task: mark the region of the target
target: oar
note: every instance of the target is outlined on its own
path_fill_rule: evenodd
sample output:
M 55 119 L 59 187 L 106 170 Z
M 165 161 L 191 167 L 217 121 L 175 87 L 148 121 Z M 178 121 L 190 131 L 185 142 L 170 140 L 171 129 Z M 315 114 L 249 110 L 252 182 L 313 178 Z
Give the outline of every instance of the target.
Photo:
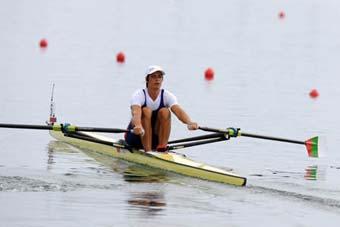
M 49 130 L 67 132 L 87 131 L 90 132 L 98 132 L 119 133 L 123 133 L 128 132 L 130 131 L 126 129 L 112 128 L 108 128 L 88 127 L 81 127 L 73 125 L 67 124 L 69 123 L 63 124 L 44 125 L 40 125 L 20 124 L 12 124 L 0 123 L 0 128 L 6 128 L 27 129 Z
M 233 128 L 221 129 L 212 128 L 206 127 L 199 127 L 200 130 L 219 133 L 223 133 L 227 134 L 231 137 L 235 137 L 240 136 L 256 138 L 270 140 L 285 142 L 298 144 L 305 145 L 307 149 L 308 155 L 310 157 L 318 157 L 318 137 L 314 137 L 305 141 L 301 141 L 283 138 L 274 137 L 270 136 L 266 136 L 248 133 L 242 132 L 238 129 Z
M 217 132 L 219 133 L 214 133 L 206 135 L 192 137 L 181 139 L 173 140 L 168 142 L 168 144 L 170 144 L 186 142 L 196 141 L 209 139 L 214 138 L 225 138 L 225 133 L 223 133 Z
M 190 147 L 200 145 L 212 143 L 228 140 L 228 138 L 224 137 L 214 137 L 216 138 L 212 138 L 200 141 L 192 142 L 188 143 L 184 143 L 172 145 L 171 144 L 168 148 L 168 150 L 175 150 Z
M 129 145 L 123 140 L 122 142 L 120 141 L 115 142 L 111 142 L 103 140 L 98 139 L 87 135 L 80 132 L 75 132 L 73 133 L 64 135 L 67 137 L 76 138 L 93 142 L 101 144 L 109 145 L 118 148 L 123 148 L 129 150 L 131 153 L 133 149 L 134 148 Z

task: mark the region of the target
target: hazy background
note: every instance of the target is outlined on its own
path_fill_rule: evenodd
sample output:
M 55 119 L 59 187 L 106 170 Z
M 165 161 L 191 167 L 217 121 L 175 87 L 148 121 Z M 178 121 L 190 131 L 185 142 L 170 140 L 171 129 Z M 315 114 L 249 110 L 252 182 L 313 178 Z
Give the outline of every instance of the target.
M 56 1 L 16 1 L 0 1 L 0 122 L 9 123 L 43 124 L 48 117 L 52 84 L 56 83 L 55 94 L 57 120 L 83 126 L 111 127 L 124 128 L 130 119 L 129 104 L 130 96 L 137 89 L 144 86 L 144 72 L 149 64 L 160 64 L 166 71 L 164 87 L 176 94 L 180 103 L 193 119 L 203 126 L 224 128 L 232 126 L 239 127 L 246 132 L 304 140 L 316 135 L 322 136 L 323 157 L 316 159 L 308 158 L 304 146 L 255 139 L 239 138 L 217 144 L 191 148 L 182 151 L 193 159 L 221 167 L 232 167 L 235 172 L 248 178 L 248 187 L 240 188 L 212 183 L 141 168 L 132 164 L 91 155 L 54 141 L 45 131 L 0 129 L 0 211 L 0 226 L 208 226 L 246 226 L 250 224 L 262 226 L 335 226 L 339 221 L 340 194 L 339 173 L 340 169 L 339 108 L 340 39 L 339 20 L 340 3 L 334 0 L 238 1 L 179 1 L 173 0 L 115 1 L 66 0 Z M 173 118 L 172 138 L 197 135 L 204 132 L 189 132 L 177 119 Z M 215 79 L 209 82 L 204 79 L 204 70 L 209 67 L 215 69 Z M 120 50 L 126 54 L 125 64 L 117 64 L 115 57 Z M 44 51 L 38 46 L 42 37 L 48 39 L 48 46 Z M 315 87 L 321 95 L 316 99 L 311 99 L 308 94 Z M 279 19 L 279 12 L 284 12 L 286 17 Z M 156 205 L 147 204 L 149 200 L 156 201 Z M 137 176 L 130 180 L 131 172 Z M 110 135 L 118 139 L 122 135 Z

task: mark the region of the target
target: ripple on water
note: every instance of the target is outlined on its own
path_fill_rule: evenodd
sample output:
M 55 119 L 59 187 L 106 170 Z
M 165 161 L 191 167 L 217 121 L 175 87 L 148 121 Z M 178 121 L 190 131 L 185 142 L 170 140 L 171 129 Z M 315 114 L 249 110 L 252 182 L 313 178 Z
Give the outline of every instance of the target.
M 63 191 L 63 192 L 72 190 L 72 189 L 69 185 L 65 184 L 61 184 L 45 182 L 45 181 L 18 176 L 0 176 L 0 191 L 13 192 L 32 192 L 53 191 Z
M 83 182 L 79 179 L 70 181 L 71 180 L 59 179 L 52 179 L 50 176 L 49 179 L 37 179 L 19 176 L 0 176 L 0 191 L 5 192 L 46 192 L 51 191 L 55 192 L 59 191 L 60 192 L 64 192 L 73 191 L 81 189 L 92 189 L 111 190 L 121 186 L 116 184 L 110 183 L 106 183 L 100 184 L 96 183 L 90 184 Z
M 252 185 L 247 187 L 247 188 L 255 193 L 261 193 L 270 194 L 276 196 L 282 196 L 283 198 L 295 200 L 299 200 L 319 206 L 334 208 L 340 208 L 340 200 L 335 199 L 331 198 L 323 197 L 316 195 L 308 195 L 304 193 L 294 192 L 295 191 L 281 190 L 279 189 L 262 186 L 256 186 Z

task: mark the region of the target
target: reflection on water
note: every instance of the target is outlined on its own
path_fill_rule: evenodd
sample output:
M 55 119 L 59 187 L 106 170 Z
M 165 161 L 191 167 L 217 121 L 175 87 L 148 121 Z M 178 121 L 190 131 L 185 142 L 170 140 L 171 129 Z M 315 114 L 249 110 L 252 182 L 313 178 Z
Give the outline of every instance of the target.
M 54 164 L 53 154 L 54 150 L 53 149 L 51 145 L 50 147 L 51 141 L 48 145 L 48 156 L 47 165 L 48 163 L 47 168 L 49 169 L 52 164 Z
M 314 165 L 316 166 L 310 166 L 306 167 L 305 172 L 304 178 L 307 180 L 317 180 L 318 170 L 318 166 Z
M 160 211 L 162 211 L 166 205 L 164 194 L 161 192 L 155 191 L 151 191 L 149 192 L 139 192 L 131 193 L 131 198 L 127 201 L 129 205 L 130 205 L 132 209 L 137 208 L 144 213 L 141 215 L 150 216 L 158 215 Z
M 115 172 L 121 173 L 125 181 L 130 182 L 163 182 L 167 181 L 167 173 L 161 170 L 156 169 L 145 166 L 143 166 L 136 164 L 117 159 L 104 155 L 91 151 L 84 149 L 80 149 L 83 153 L 92 158 L 97 162 L 109 168 Z M 52 166 L 56 165 L 55 157 L 56 153 L 60 154 L 61 153 L 67 153 L 65 154 L 75 153 L 75 148 L 65 143 L 58 141 L 51 141 L 48 146 L 48 157 L 47 161 L 48 165 L 47 164 L 49 170 Z
M 168 180 L 165 172 L 159 170 L 137 165 L 130 165 L 124 172 L 124 180 L 128 182 L 149 182 L 147 183 L 154 182 L 163 182 Z
M 47 151 L 48 149 L 47 156 L 47 170 L 51 171 L 59 169 L 57 170 L 63 171 L 66 169 L 69 171 L 76 171 L 78 166 L 79 167 L 83 166 L 86 167 L 81 163 L 88 161 L 87 157 L 85 156 L 79 155 L 79 151 L 75 148 L 63 142 L 59 141 L 50 141 L 48 144 Z M 72 175 L 72 173 L 68 172 L 64 174 L 67 175 Z
M 92 158 L 97 162 L 122 175 L 124 180 L 131 183 L 163 183 L 168 181 L 167 174 L 166 172 L 156 169 L 127 162 L 84 149 L 80 149 L 83 153 Z M 156 215 L 159 215 L 166 205 L 163 192 L 161 191 L 156 191 L 146 188 L 140 192 L 131 192 L 130 197 L 127 202 L 131 209 L 131 211 L 139 211 L 143 217 L 148 217 Z M 49 169 L 58 164 L 57 161 L 57 155 L 64 154 L 75 154 L 77 149 L 65 143 L 58 141 L 51 141 L 48 146 L 48 163 Z M 85 166 L 86 162 L 82 164 Z M 66 157 L 69 159 L 72 157 Z
M 70 146 L 62 142 L 58 141 L 50 141 L 48 145 L 48 151 L 47 155 L 48 155 L 47 163 L 48 163 L 47 167 L 49 170 L 54 163 L 55 165 L 54 154 L 54 153 L 58 152 L 62 152 L 71 153 L 75 151 L 71 149 Z
M 76 153 L 76 151 L 69 145 L 63 142 L 59 141 L 58 141 L 53 140 L 48 143 L 48 153 L 52 155 L 52 154 L 56 152 L 61 153 Z
M 292 171 L 272 170 L 268 170 L 274 175 L 276 175 L 276 177 L 288 178 L 292 178 L 301 179 L 302 177 L 306 180 L 325 180 L 326 172 L 326 167 L 315 165 L 307 165 L 309 166 L 305 167 L 304 171 Z M 251 174 L 251 176 L 265 177 L 267 175 L 259 174 Z
M 110 169 L 116 172 L 121 174 L 126 182 L 142 182 L 146 183 L 153 182 L 163 182 L 167 181 L 167 173 L 163 171 L 145 166 L 143 166 L 136 164 L 117 159 L 104 155 L 91 151 L 85 149 L 81 149 L 82 153 L 84 153 L 89 157 L 93 158 L 97 162 Z M 76 153 L 75 148 L 63 142 L 57 141 L 51 141 L 48 146 L 48 169 L 52 169 L 52 167 L 56 165 L 56 154 L 72 154 Z M 66 158 L 71 159 L 71 156 Z

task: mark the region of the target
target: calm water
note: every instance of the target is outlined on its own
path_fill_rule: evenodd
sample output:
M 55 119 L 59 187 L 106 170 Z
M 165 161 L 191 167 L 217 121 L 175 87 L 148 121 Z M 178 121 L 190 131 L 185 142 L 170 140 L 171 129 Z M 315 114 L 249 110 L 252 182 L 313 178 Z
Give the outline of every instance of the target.
M 124 128 L 129 120 L 129 98 L 134 90 L 145 85 L 143 74 L 147 65 L 154 64 L 162 65 L 166 71 L 164 86 L 176 94 L 181 104 L 199 125 L 214 127 L 239 127 L 246 132 L 304 140 L 316 135 L 322 136 L 323 157 L 316 159 L 307 158 L 304 146 L 246 138 L 238 138 L 222 143 L 183 150 L 191 158 L 224 168 L 232 168 L 235 172 L 248 178 L 248 185 L 243 188 L 203 181 L 145 168 L 129 163 L 92 154 L 53 140 L 46 132 L 38 131 L 0 129 L 0 226 L 250 226 L 338 226 L 340 219 L 340 154 L 339 101 L 340 97 L 339 83 L 340 35 L 339 25 L 340 3 L 334 0 L 238 1 L 158 1 L 154 0 L 138 1 L 65 1 L 16 1 L 0 2 L 0 122 L 12 123 L 43 124 L 49 115 L 49 102 L 52 83 L 56 84 L 55 94 L 58 120 L 84 126 L 113 127 Z M 204 132 L 190 132 L 174 117 L 172 139 L 202 134 Z M 205 82 L 203 74 L 206 67 L 213 67 L 216 73 L 214 81 Z M 120 50 L 126 54 L 126 63 L 121 65 L 115 63 L 115 56 Z M 313 87 L 319 90 L 321 96 L 313 101 L 308 94 Z M 49 40 L 49 47 L 42 52 L 38 45 L 41 38 Z M 277 17 L 280 11 L 286 12 L 284 20 Z M 111 135 L 118 139 L 122 135 Z

